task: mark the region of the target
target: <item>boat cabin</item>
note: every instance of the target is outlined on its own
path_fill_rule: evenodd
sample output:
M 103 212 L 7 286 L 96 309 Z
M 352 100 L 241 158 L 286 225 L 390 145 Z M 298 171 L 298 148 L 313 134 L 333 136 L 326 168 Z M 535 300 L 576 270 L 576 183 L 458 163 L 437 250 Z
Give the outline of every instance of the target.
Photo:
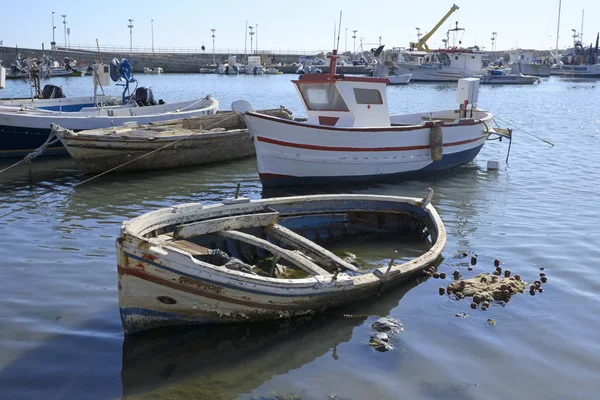
M 337 75 L 336 70 L 337 55 L 335 51 L 331 57 L 330 72 L 326 74 L 309 74 L 303 75 L 297 80 L 293 81 L 301 98 L 308 116 L 307 120 L 308 124 L 342 127 L 373 127 L 390 126 L 390 119 L 387 100 L 386 84 L 390 81 L 386 78 L 378 78 Z
M 440 68 L 449 67 L 471 72 L 477 73 L 481 71 L 483 63 L 483 58 L 485 54 L 477 51 L 473 51 L 465 49 L 449 49 L 445 50 L 437 50 L 423 57 L 421 64 L 427 65 L 436 64 L 440 66 Z

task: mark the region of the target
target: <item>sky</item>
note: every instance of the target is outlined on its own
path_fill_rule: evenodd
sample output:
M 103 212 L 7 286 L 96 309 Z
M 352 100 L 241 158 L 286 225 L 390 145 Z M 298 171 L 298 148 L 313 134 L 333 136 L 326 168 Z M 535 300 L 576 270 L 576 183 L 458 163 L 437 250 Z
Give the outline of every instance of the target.
M 129 47 L 129 18 L 133 19 L 132 46 L 151 48 L 153 36 L 155 48 L 198 48 L 205 44 L 207 53 L 212 51 L 211 29 L 215 29 L 215 46 L 217 51 L 250 50 L 251 42 L 246 32 L 246 21 L 257 31 L 252 40 L 252 47 L 257 49 L 291 52 L 297 50 L 330 50 L 334 44 L 334 25 L 339 24 L 339 12 L 343 11 L 339 45 L 339 51 L 354 51 L 353 30 L 357 30 L 356 46 L 358 50 L 362 37 L 364 49 L 369 49 L 379 43 L 379 36 L 387 48 L 408 46 L 409 42 L 416 40 L 416 26 L 424 33 L 430 31 L 452 6 L 453 0 L 402 1 L 398 0 L 345 0 L 341 1 L 319 0 L 230 0 L 225 2 L 212 0 L 142 1 L 111 1 L 33 0 L 22 2 L 6 0 L 2 5 L 2 23 L 0 27 L 0 38 L 6 46 L 41 48 L 43 42 L 48 48 L 52 38 L 52 12 L 54 12 L 55 37 L 59 46 L 64 45 L 65 38 L 62 14 L 66 15 L 70 44 L 94 46 L 97 38 L 101 46 L 116 46 Z M 469 1 L 455 0 L 459 8 L 428 41 L 430 48 L 442 47 L 446 31 L 458 21 L 459 27 L 466 28 L 462 37 L 462 46 L 478 45 L 488 51 L 492 48 L 492 32 L 497 32 L 495 49 L 530 48 L 545 50 L 555 47 L 559 0 L 495 0 Z M 567 48 L 573 41 L 571 29 L 581 30 L 582 10 L 585 9 L 584 42 L 588 44 L 595 40 L 600 23 L 592 17 L 600 15 L 600 0 L 562 0 L 559 48 Z

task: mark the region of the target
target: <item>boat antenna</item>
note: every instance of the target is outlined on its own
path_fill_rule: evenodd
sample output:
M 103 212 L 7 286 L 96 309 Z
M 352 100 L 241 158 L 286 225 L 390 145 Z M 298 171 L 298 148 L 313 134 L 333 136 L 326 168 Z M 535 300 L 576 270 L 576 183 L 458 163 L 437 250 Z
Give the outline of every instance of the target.
M 340 10 L 340 18 L 338 27 L 337 38 L 337 44 L 335 47 L 336 50 L 339 50 L 339 46 L 340 36 L 342 20 L 342 10 Z

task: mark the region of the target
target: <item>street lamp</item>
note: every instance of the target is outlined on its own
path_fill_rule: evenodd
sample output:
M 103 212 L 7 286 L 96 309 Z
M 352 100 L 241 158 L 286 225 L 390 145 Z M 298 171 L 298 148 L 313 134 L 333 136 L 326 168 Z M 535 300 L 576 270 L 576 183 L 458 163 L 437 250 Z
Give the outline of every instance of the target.
M 153 20 L 151 20 L 151 30 L 152 46 L 152 53 L 154 53 L 154 43 L 153 26 Z
M 497 33 L 498 32 L 494 32 L 493 31 L 491 40 L 492 42 L 492 51 L 494 59 L 495 59 L 495 44 Z
M 213 31 L 212 32 L 213 50 L 213 64 L 217 65 L 216 64 L 215 53 L 215 33 L 216 29 L 213 28 L 209 30 Z
M 256 38 L 257 44 L 255 46 L 255 53 L 258 54 L 258 24 L 256 24 L 255 27 Z
M 133 19 L 128 19 L 129 23 L 130 24 L 126 26 L 130 29 L 130 58 L 132 55 L 132 28 L 134 27 L 132 23 L 133 21 Z
M 353 35 L 352 37 L 354 41 L 354 49 L 353 54 L 356 54 L 356 36 L 357 38 L 356 34 L 358 30 L 353 30 Z
M 68 48 L 70 48 L 70 28 L 71 27 L 67 28 L 68 44 Z
M 64 30 L 65 50 L 67 47 L 67 42 L 66 25 L 66 19 L 67 15 L 63 14 L 60 16 L 63 18 Z
M 55 12 L 52 12 L 52 18 L 53 34 L 52 32 L 53 37 L 51 45 L 52 50 L 53 48 L 54 50 L 56 45 L 55 38 L 55 31 L 56 27 L 54 21 L 54 16 Z
M 249 36 L 250 34 L 251 43 L 250 50 L 250 54 L 253 54 L 252 47 L 253 49 L 253 35 L 256 33 L 252 31 L 254 27 L 250 26 L 249 29 L 250 29 Z

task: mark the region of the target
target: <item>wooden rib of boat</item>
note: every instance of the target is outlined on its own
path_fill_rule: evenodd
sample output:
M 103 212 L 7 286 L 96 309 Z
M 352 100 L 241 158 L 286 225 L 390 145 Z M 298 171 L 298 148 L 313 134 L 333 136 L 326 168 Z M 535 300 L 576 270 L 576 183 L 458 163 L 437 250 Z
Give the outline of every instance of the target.
M 119 171 L 148 170 L 162 169 L 222 162 L 247 157 L 254 155 L 254 148 L 242 115 L 231 111 L 182 120 L 174 120 L 146 125 L 132 125 L 76 132 L 54 125 L 54 130 L 64 146 L 79 167 L 86 173 L 99 173 L 120 166 Z M 267 114 L 287 119 L 293 119 L 290 112 L 284 108 L 263 111 Z
M 180 205 L 154 211 L 124 222 L 117 242 L 119 302 L 122 322 L 126 334 L 172 325 L 227 323 L 282 319 L 312 314 L 364 299 L 396 286 L 437 261 L 445 245 L 446 235 L 442 221 L 430 202 L 433 191 L 429 190 L 424 199 L 392 196 L 366 195 L 319 195 L 275 198 L 258 200 L 236 199 L 206 206 L 196 203 Z M 411 240 L 423 241 L 427 248 L 418 256 L 410 255 L 395 257 L 383 266 L 379 264 L 370 269 L 360 268 L 337 256 L 323 246 L 361 236 L 374 234 L 393 238 L 398 245 Z

